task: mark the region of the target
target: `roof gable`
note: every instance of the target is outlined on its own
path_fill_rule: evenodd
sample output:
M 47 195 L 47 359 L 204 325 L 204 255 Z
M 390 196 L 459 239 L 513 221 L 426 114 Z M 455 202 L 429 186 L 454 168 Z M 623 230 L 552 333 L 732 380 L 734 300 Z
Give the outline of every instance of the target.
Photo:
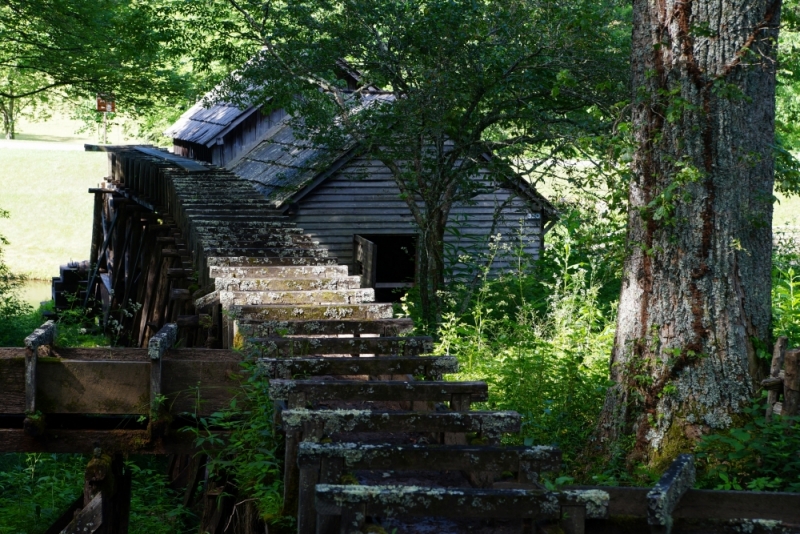
M 188 110 L 171 126 L 163 134 L 175 139 L 207 146 L 215 144 L 217 140 L 248 117 L 260 109 L 260 106 L 251 106 L 243 109 L 233 104 L 225 102 L 219 102 L 207 107 L 206 100 L 202 99 L 196 103 Z

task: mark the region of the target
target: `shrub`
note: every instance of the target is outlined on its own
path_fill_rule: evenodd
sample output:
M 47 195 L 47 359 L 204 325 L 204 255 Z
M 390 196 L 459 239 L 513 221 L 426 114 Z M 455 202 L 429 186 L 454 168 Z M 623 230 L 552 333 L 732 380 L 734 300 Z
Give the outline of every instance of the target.
M 14 454 L 0 454 L 0 534 L 37 534 L 45 531 L 82 492 L 83 484 L 83 471 L 86 461 L 82 455 L 50 454 Z
M 226 409 L 198 419 L 198 426 L 190 430 L 195 434 L 195 445 L 208 456 L 207 467 L 210 477 L 224 487 L 234 487 L 241 501 L 254 502 L 260 518 L 268 524 L 270 532 L 292 532 L 294 518 L 284 515 L 283 504 L 282 454 L 280 450 L 283 445 L 282 437 L 274 432 L 272 403 L 268 395 L 268 378 L 260 374 L 253 359 L 248 357 L 242 364 L 242 381 L 241 386 Z M 219 431 L 230 433 L 224 438 Z
M 711 489 L 762 490 L 800 492 L 800 417 L 784 417 L 773 415 L 771 422 L 765 419 L 764 397 L 756 401 L 742 414 L 743 423 L 734 427 L 703 436 L 696 449 L 700 470 L 697 486 Z
M 455 283 L 448 298 L 450 306 L 437 333 L 436 353 L 456 355 L 461 365 L 461 372 L 451 377 L 456 380 L 486 380 L 490 387 L 487 408 L 515 410 L 523 415 L 522 439 L 527 443 L 559 445 L 569 459 L 581 450 L 592 430 L 604 398 L 608 378 L 608 361 L 613 341 L 615 305 L 610 296 L 618 289 L 620 266 L 606 254 L 602 263 L 595 260 L 598 249 L 609 251 L 619 258 L 620 233 L 616 231 L 618 221 L 606 219 L 584 207 L 574 206 L 564 210 L 562 221 L 548 236 L 548 247 L 537 264 L 519 254 L 515 270 L 491 280 L 488 268 L 484 269 L 463 313 L 458 306 L 466 288 Z

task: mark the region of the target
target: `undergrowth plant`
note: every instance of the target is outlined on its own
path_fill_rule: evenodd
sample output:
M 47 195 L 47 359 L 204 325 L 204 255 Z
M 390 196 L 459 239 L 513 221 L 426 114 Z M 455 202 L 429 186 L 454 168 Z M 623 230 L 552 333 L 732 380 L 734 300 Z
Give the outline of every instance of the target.
M 436 354 L 454 354 L 460 361 L 460 373 L 450 377 L 455 380 L 486 380 L 489 385 L 489 399 L 485 408 L 515 410 L 523 415 L 522 441 L 529 444 L 555 444 L 561 447 L 567 459 L 573 458 L 583 447 L 593 429 L 604 398 L 608 377 L 608 360 L 612 344 L 615 318 L 614 283 L 617 289 L 619 268 L 606 254 L 605 263 L 598 262 L 592 250 L 602 247 L 614 252 L 621 242 L 620 223 L 579 206 L 566 208 L 561 223 L 550 232 L 542 259 L 535 262 L 518 247 L 498 252 L 512 257 L 511 270 L 494 277 L 486 262 L 466 306 L 462 306 L 465 287 L 455 283 L 446 297 L 451 308 L 445 313 L 437 335 Z
M 22 346 L 25 337 L 41 324 L 41 313 L 19 297 L 18 291 L 27 278 L 23 275 L 13 273 L 3 261 L 3 249 L 9 242 L 0 234 L 0 347 Z M 0 208 L 0 219 L 9 217 L 8 213 Z
M 196 519 L 191 511 L 182 504 L 182 494 L 170 487 L 166 474 L 166 458 L 154 456 L 138 456 L 125 463 L 126 469 L 130 470 L 132 475 L 131 490 L 131 504 L 128 534 L 187 534 L 196 532 Z
M 269 532 L 291 532 L 294 524 L 294 518 L 284 513 L 283 506 L 282 451 L 283 439 L 274 432 L 272 402 L 268 395 L 268 378 L 258 372 L 258 367 L 252 357 L 246 357 L 242 364 L 241 385 L 227 407 L 206 417 L 197 417 L 197 427 L 186 429 L 195 435 L 195 444 L 208 457 L 207 466 L 210 479 L 223 489 L 222 497 L 235 497 L 239 504 L 254 503 L 260 518 L 269 526 Z
M 769 422 L 765 417 L 765 403 L 766 393 L 742 413 L 743 423 L 734 427 L 703 436 L 696 449 L 700 470 L 698 486 L 703 488 L 727 490 L 781 491 L 800 492 L 800 416 L 784 417 L 774 414 Z
M 30 454 L 16 453 L 0 454 L 0 534 L 37 534 L 45 531 L 82 492 L 83 484 L 83 470 L 86 464 L 85 458 L 81 455 L 51 454 L 34 453 Z

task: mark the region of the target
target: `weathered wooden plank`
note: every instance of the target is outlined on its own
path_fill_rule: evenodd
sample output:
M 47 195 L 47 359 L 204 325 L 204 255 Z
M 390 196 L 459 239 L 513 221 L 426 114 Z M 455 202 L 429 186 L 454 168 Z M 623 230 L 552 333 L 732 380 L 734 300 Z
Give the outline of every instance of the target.
M 548 446 L 526 447 L 506 447 L 442 445 L 337 443 L 321 443 L 303 442 L 298 447 L 298 464 L 301 469 L 318 464 L 324 459 L 341 459 L 343 470 L 433 470 L 437 471 L 452 470 L 491 472 L 499 477 L 504 472 L 517 473 L 519 483 L 538 483 L 540 473 L 558 471 L 561 467 L 561 452 L 558 448 Z M 319 483 L 333 483 L 337 481 L 321 475 Z
M 167 399 L 166 403 L 171 413 L 178 414 L 183 413 L 205 415 L 221 410 L 227 407 L 232 397 L 239 392 L 239 386 L 242 375 L 241 361 L 210 362 L 206 361 L 171 361 L 165 359 L 163 363 L 164 382 L 162 388 Z
M 70 413 L 139 414 L 148 412 L 150 390 L 149 385 L 150 371 L 148 363 L 130 362 L 47 361 L 40 361 L 41 368 L 37 392 L 41 412 L 47 413 Z
M 148 414 L 150 397 L 150 365 L 148 361 L 109 361 L 65 360 L 46 358 L 39 362 L 39 379 L 37 385 L 37 395 L 40 400 L 40 411 L 45 413 L 100 414 Z M 180 358 L 181 351 L 176 359 L 165 358 L 162 364 L 162 392 L 167 398 L 167 404 L 173 413 L 186 412 L 208 414 L 225 406 L 235 391 L 240 373 L 240 358 L 227 351 L 219 351 L 226 354 L 225 360 L 209 361 L 197 360 L 193 351 L 187 350 L 189 358 Z M 24 360 L 20 358 L 2 358 L 0 362 L 0 383 L 7 387 L 0 389 L 0 413 L 13 414 L 24 414 Z
M 91 501 L 78 512 L 73 520 L 62 532 L 62 534 L 93 534 L 100 531 L 103 527 L 103 501 L 102 492 L 99 492 Z
M 689 489 L 673 512 L 673 518 L 678 525 L 680 520 L 707 520 L 711 519 L 723 521 L 732 520 L 760 519 L 793 524 L 800 523 L 800 494 L 794 493 L 707 490 Z M 647 518 L 647 495 L 652 488 L 632 487 L 601 487 L 611 495 L 609 515 L 613 517 L 628 517 Z M 595 489 L 588 486 L 568 486 L 567 489 Z
M 56 347 L 51 350 L 51 356 L 66 360 L 91 361 L 134 361 L 145 362 L 149 361 L 148 349 L 140 348 L 109 347 L 87 348 L 62 348 Z M 164 360 L 212 361 L 241 361 L 242 355 L 234 351 L 221 349 L 190 348 L 168 349 L 163 356 Z M 10 358 L 20 357 L 21 349 L 0 349 L 0 361 Z
M 800 410 L 800 350 L 796 350 L 787 351 L 784 363 L 784 401 L 782 407 L 782 415 L 789 416 L 797 415 Z
M 296 320 L 305 321 L 328 320 L 359 320 L 390 319 L 393 314 L 392 304 L 376 303 L 369 304 L 345 305 L 294 305 L 286 306 L 274 305 L 252 306 L 235 306 L 231 308 L 237 319 L 245 321 L 291 321 Z
M 25 402 L 26 398 L 25 393 L 25 359 L 26 351 L 23 347 L 18 349 L 0 349 L 0 413 L 12 413 L 21 414 L 25 412 Z
M 112 430 L 46 429 L 42 435 L 35 438 L 27 435 L 22 429 L 0 429 L 0 452 L 10 452 L 92 454 L 96 444 L 107 452 L 128 452 L 136 454 L 188 454 L 195 452 L 193 436 L 189 433 L 175 431 L 155 441 L 150 441 L 148 430 L 126 430 L 122 429 Z
M 340 265 L 320 266 L 234 266 L 216 265 L 212 262 L 209 266 L 211 278 L 238 278 L 243 279 L 260 278 L 331 278 L 348 276 L 348 267 Z
M 230 278 L 215 278 L 215 289 L 222 291 L 269 291 L 273 292 L 294 291 L 312 291 L 322 290 L 326 291 L 348 289 L 360 289 L 360 278 L 355 276 L 337 278 L 274 278 L 252 279 Z
M 300 320 L 247 322 L 239 320 L 239 328 L 243 335 L 256 337 L 261 336 L 288 335 L 342 335 L 365 334 L 377 334 L 387 336 L 394 336 L 412 331 L 414 326 L 412 320 L 407 318 L 399 318 L 395 319 L 381 319 L 360 321 L 356 320 L 324 320 L 306 321 Z
M 310 290 L 277 291 L 219 291 L 220 301 L 224 306 L 242 305 L 282 305 L 305 304 L 351 304 L 370 303 L 375 301 L 375 294 L 373 289 L 369 288 L 359 289 Z
M 560 519 L 562 506 L 585 505 L 588 518 L 604 518 L 608 517 L 609 494 L 601 490 L 549 492 L 543 490 L 454 488 L 430 488 L 414 486 L 375 486 L 335 485 L 319 484 L 316 490 L 316 508 L 319 515 L 340 515 L 345 508 L 360 504 L 365 505 L 367 516 L 391 516 L 396 515 L 411 516 Z
M 450 401 L 455 396 L 467 396 L 470 402 L 478 402 L 488 400 L 488 389 L 485 382 L 458 382 L 424 381 L 415 382 L 399 381 L 372 381 L 330 380 L 317 381 L 313 380 L 286 380 L 276 379 L 270 381 L 269 395 L 271 399 L 288 401 L 290 408 L 303 407 L 306 402 L 314 402 L 332 400 L 373 401 Z
M 282 411 L 280 415 L 282 423 L 287 430 L 300 430 L 314 434 L 301 439 L 321 439 L 323 436 L 350 432 L 359 433 L 396 431 L 397 432 L 434 432 L 475 433 L 492 441 L 499 439 L 502 434 L 519 432 L 521 425 L 521 416 L 515 412 L 491 412 L 473 411 L 461 413 L 457 412 L 383 412 L 368 410 L 310 410 L 303 408 L 297 408 Z
M 356 358 L 349 357 L 339 358 L 332 357 L 310 358 L 273 359 L 259 360 L 258 365 L 262 373 L 271 378 L 289 379 L 300 376 L 345 375 L 421 375 L 434 379 L 441 379 L 441 374 L 458 372 L 458 360 L 450 355 L 440 357 L 402 357 Z
M 674 461 L 647 495 L 648 506 L 647 515 L 652 534 L 661 533 L 667 534 L 671 533 L 673 523 L 672 514 L 683 496 L 694 485 L 696 474 L 693 454 L 681 454 Z
M 429 353 L 433 350 L 433 342 L 432 338 L 425 336 L 407 337 L 369 337 L 335 338 L 289 338 L 281 337 L 259 338 L 252 338 L 248 340 L 249 344 L 259 350 L 261 356 L 278 357 L 290 357 L 323 354 L 365 354 L 388 355 L 401 355 L 408 356 Z

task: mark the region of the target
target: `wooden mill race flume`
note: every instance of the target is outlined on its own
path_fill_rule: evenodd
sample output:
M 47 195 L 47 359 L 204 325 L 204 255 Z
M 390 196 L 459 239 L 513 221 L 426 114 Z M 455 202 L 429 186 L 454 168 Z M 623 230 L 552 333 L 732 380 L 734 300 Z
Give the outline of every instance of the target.
M 452 356 L 430 356 L 431 338 L 410 335 L 411 320 L 393 318 L 392 304 L 374 302 L 374 289 L 361 289 L 361 280 L 253 192 L 250 184 L 227 171 L 148 147 L 109 147 L 109 176 L 95 194 L 94 232 L 89 263 L 64 270 L 55 288 L 57 308 L 69 305 L 65 295 L 75 291 L 107 323 L 114 321 L 129 347 L 86 349 L 54 348 L 55 323 L 49 322 L 27 337 L 25 349 L 0 348 L 0 452 L 83 453 L 89 455 L 84 492 L 51 528 L 48 533 L 127 533 L 130 502 L 130 473 L 123 468 L 125 454 L 169 454 L 172 486 L 183 490 L 184 505 L 202 508 L 200 533 L 265 532 L 258 519 L 235 519 L 237 505 L 209 480 L 191 435 L 179 429 L 224 408 L 236 392 L 243 355 L 235 346 L 260 354 L 257 368 L 269 378 L 269 394 L 276 407 L 276 426 L 285 438 L 285 508 L 296 514 L 299 533 L 406 532 L 800 532 L 800 495 L 693 490 L 694 468 L 692 456 L 679 456 L 654 488 L 580 487 L 549 491 L 541 486 L 541 474 L 560 470 L 561 453 L 551 446 L 501 446 L 502 435 L 520 431 L 521 416 L 513 412 L 473 411 L 470 405 L 487 399 L 487 383 L 442 380 L 459 367 Z

